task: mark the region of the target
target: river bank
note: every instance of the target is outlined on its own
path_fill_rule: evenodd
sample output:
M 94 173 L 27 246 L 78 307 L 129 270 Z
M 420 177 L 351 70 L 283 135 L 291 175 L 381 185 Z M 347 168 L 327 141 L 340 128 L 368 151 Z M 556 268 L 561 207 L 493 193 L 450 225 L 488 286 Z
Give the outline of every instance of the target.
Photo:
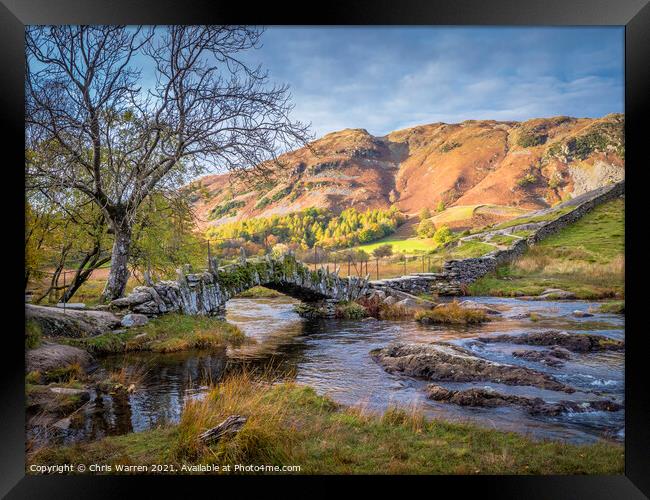
M 29 457 L 27 471 L 31 464 L 87 463 L 111 465 L 114 472 L 116 464 L 165 464 L 170 467 L 166 472 L 183 471 L 183 466 L 245 464 L 264 464 L 277 466 L 298 465 L 301 473 L 310 474 L 401 474 L 610 474 L 623 473 L 623 450 L 620 445 L 605 443 L 581 446 L 557 442 L 538 442 L 517 434 L 491 430 L 467 423 L 453 423 L 427 419 L 420 412 L 391 408 L 379 415 L 357 408 L 347 408 L 315 392 L 312 388 L 292 383 L 269 384 L 255 381 L 244 374 L 228 379 L 211 390 L 203 399 L 187 403 L 179 424 L 122 436 L 110 437 L 94 442 L 65 447 L 45 448 Z M 213 445 L 204 445 L 198 438 L 199 434 L 233 414 L 248 416 L 248 422 L 237 435 Z

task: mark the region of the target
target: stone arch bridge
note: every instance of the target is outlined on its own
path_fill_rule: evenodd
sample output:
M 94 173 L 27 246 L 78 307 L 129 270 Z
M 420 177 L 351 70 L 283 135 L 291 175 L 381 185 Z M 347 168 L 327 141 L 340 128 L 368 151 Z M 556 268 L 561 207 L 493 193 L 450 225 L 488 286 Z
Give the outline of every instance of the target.
M 241 259 L 237 263 L 220 267 L 213 260 L 210 271 L 191 274 L 179 269 L 176 280 L 161 281 L 150 286 L 138 286 L 127 296 L 115 300 L 110 303 L 111 310 L 135 312 L 152 316 L 172 312 L 195 315 L 221 316 L 225 314 L 226 302 L 234 296 L 250 288 L 260 285 L 273 289 L 307 303 L 319 303 L 332 306 L 338 302 L 355 300 L 369 293 L 369 283 L 368 278 L 354 276 L 343 278 L 324 269 L 311 270 L 289 253 L 277 258 L 267 257 L 261 258 Z

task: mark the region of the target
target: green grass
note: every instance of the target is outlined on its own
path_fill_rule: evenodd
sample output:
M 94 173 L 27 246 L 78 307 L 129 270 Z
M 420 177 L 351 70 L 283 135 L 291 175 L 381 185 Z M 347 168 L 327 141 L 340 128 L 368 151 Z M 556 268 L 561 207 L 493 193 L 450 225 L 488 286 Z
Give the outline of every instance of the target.
M 581 299 L 624 298 L 624 200 L 616 199 L 597 207 L 579 220 L 545 239 L 530 249 L 517 261 L 503 266 L 469 286 L 469 290 L 472 295 L 495 295 L 504 296 L 527 295 L 537 295 L 547 288 L 558 288 L 573 292 Z
M 229 344 L 236 345 L 243 343 L 246 339 L 242 331 L 236 326 L 216 318 L 201 316 L 193 316 L 178 314 L 167 314 L 149 321 L 145 326 L 134 327 L 122 333 L 116 333 L 108 332 L 97 336 L 80 339 L 65 339 L 66 343 L 84 348 L 94 354 L 106 354 L 134 351 L 172 352 L 190 349 L 206 349 L 225 346 Z
M 76 382 L 84 377 L 84 371 L 78 363 L 74 363 L 63 367 L 57 368 L 41 374 L 41 382 L 45 384 L 56 383 L 70 384 Z M 34 376 L 32 372 L 30 372 L 32 377 Z
M 276 298 L 282 296 L 283 294 L 277 291 L 267 288 L 260 286 L 255 286 L 238 294 L 237 297 L 246 298 Z
M 617 256 L 622 255 L 624 251 L 624 200 L 617 199 L 597 207 L 574 224 L 543 240 L 539 246 L 556 255 L 561 255 L 568 249 L 585 251 L 585 255 L 580 255 L 577 259 L 593 262 L 607 263 Z
M 403 239 L 398 236 L 389 236 L 374 242 L 356 247 L 357 250 L 363 250 L 370 254 L 375 248 L 385 244 L 392 245 L 394 253 L 422 253 L 436 248 L 436 245 L 431 238 L 424 239 L 414 238 Z
M 446 304 L 442 304 L 431 310 L 418 311 L 415 315 L 416 321 L 429 324 L 479 324 L 490 320 L 484 311 L 479 309 L 473 309 L 461 307 L 456 301 Z
M 27 320 L 25 326 L 25 345 L 26 349 L 33 349 L 37 347 L 41 344 L 42 332 L 40 325 L 36 321 L 32 320 Z
M 613 314 L 624 314 L 625 305 L 624 301 L 615 301 L 613 302 L 609 302 L 601 305 L 598 309 L 599 312 Z
M 370 253 L 376 248 L 385 244 L 390 244 L 393 248 L 393 253 L 415 254 L 419 253 L 440 254 L 444 253 L 446 258 L 462 258 L 477 257 L 494 250 L 496 247 L 477 241 L 466 241 L 459 247 L 443 247 L 435 243 L 432 238 L 407 238 L 402 235 L 391 235 L 381 239 L 355 248 Z M 452 207 L 437 215 L 433 216 L 432 219 L 438 228 L 444 222 L 467 219 L 471 218 L 475 210 L 487 207 L 506 209 L 510 207 L 501 207 L 494 205 L 473 205 Z M 553 216 L 537 217 L 541 220 L 552 220 Z M 454 238 L 458 237 L 459 233 L 455 233 Z M 510 227 L 508 222 L 504 227 Z M 505 236 L 504 240 L 512 237 Z M 482 230 L 473 232 L 481 232 Z
M 335 313 L 337 318 L 348 319 L 362 319 L 368 315 L 365 308 L 361 305 L 352 301 L 347 302 L 342 302 L 337 305 Z
M 287 383 L 276 384 L 258 383 L 244 375 L 230 378 L 218 386 L 203 400 L 191 401 L 185 408 L 179 425 L 120 436 L 109 437 L 90 443 L 41 449 L 27 458 L 27 472 L 30 464 L 96 463 L 101 464 L 138 464 L 165 463 L 180 467 L 183 463 L 224 465 L 237 464 L 299 465 L 303 474 L 621 474 L 624 467 L 623 446 L 603 442 L 582 446 L 550 441 L 535 441 L 521 435 L 484 428 L 472 424 L 427 420 L 418 412 L 392 408 L 381 415 L 354 408 L 342 407 L 308 387 Z M 245 415 L 249 419 L 239 434 L 208 446 L 198 442 L 198 434 L 234 414 Z
M 454 259 L 475 258 L 496 250 L 495 246 L 475 240 L 469 240 L 467 241 L 463 241 L 460 246 L 451 247 L 448 252 L 448 257 Z

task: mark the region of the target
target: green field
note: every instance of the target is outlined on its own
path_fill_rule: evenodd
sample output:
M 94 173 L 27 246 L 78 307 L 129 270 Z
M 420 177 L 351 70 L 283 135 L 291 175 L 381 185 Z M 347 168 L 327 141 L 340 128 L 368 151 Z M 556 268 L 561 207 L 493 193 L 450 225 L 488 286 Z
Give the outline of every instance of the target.
M 394 253 L 418 253 L 427 252 L 434 249 L 436 247 L 431 238 L 426 239 L 412 238 L 404 239 L 403 237 L 391 235 L 371 243 L 355 247 L 358 250 L 363 250 L 370 253 L 376 248 L 382 245 L 387 244 L 392 245 Z

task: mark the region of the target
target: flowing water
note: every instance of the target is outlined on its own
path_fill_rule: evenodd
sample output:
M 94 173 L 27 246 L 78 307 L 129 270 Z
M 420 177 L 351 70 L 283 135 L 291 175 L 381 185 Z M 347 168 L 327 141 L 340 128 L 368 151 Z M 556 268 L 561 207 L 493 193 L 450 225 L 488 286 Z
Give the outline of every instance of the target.
M 624 323 L 621 315 L 595 313 L 593 317 L 577 318 L 571 312 L 594 310 L 599 304 L 582 301 L 532 301 L 496 298 L 471 298 L 475 301 L 501 309 L 505 312 L 494 321 L 475 327 L 424 326 L 411 321 L 304 320 L 293 311 L 294 300 L 287 297 L 269 299 L 234 299 L 228 302 L 227 319 L 236 324 L 255 342 L 239 348 L 209 353 L 195 351 L 171 354 L 139 353 L 109 357 L 101 360 L 102 369 L 128 368 L 145 374 L 135 393 L 119 398 L 97 393 L 73 418 L 67 430 L 58 432 L 58 440 L 65 442 L 95 439 L 107 435 L 141 431 L 160 424 L 177 422 L 187 399 L 202 397 L 211 381 L 217 381 L 230 364 L 249 363 L 286 376 L 307 385 L 345 405 L 359 405 L 370 411 L 381 411 L 390 406 L 416 408 L 431 417 L 457 421 L 470 421 L 492 428 L 516 431 L 533 437 L 584 443 L 604 438 L 619 441 L 624 438 L 624 411 L 565 414 L 557 417 L 533 416 L 518 407 L 470 408 L 427 400 L 424 393 L 427 382 L 387 373 L 371 359 L 369 352 L 395 341 L 419 342 L 448 341 L 470 348 L 479 356 L 495 361 L 525 366 L 549 373 L 577 389 L 576 393 L 568 394 L 528 387 L 508 386 L 491 383 L 440 383 L 446 387 L 457 389 L 489 386 L 505 393 L 541 397 L 547 401 L 609 399 L 623 404 L 624 392 L 624 352 L 573 354 L 563 367 L 554 368 L 512 357 L 512 350 L 536 347 L 498 343 L 482 344 L 472 342 L 477 336 L 502 333 L 515 334 L 539 330 L 560 329 L 573 332 L 594 333 L 624 340 Z M 509 317 L 521 311 L 535 312 L 540 319 L 514 319 Z

